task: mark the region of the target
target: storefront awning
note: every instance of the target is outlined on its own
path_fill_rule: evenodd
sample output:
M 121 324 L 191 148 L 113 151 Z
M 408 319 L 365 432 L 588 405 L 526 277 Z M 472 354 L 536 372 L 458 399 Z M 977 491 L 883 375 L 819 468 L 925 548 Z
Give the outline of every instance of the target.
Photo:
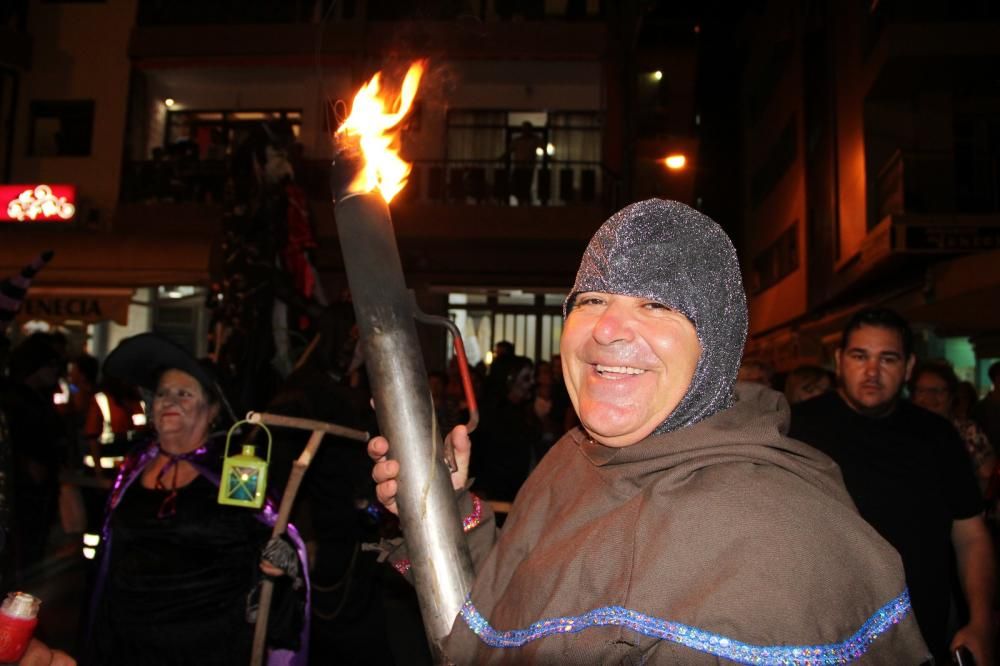
M 109 320 L 124 326 L 128 323 L 129 306 L 134 296 L 134 290 L 125 288 L 97 288 L 33 286 L 28 292 L 17 317 L 17 321 L 42 320 L 53 324 L 76 321 L 87 325 Z
M 8 233 L 0 244 L 0 279 L 15 274 L 42 250 L 53 249 L 55 256 L 33 281 L 33 287 L 67 285 L 103 288 L 131 288 L 169 284 L 207 284 L 209 277 L 209 256 L 213 238 L 185 233 L 169 235 L 154 235 L 150 233 L 110 234 L 73 231 L 57 232 L 39 230 L 29 233 Z

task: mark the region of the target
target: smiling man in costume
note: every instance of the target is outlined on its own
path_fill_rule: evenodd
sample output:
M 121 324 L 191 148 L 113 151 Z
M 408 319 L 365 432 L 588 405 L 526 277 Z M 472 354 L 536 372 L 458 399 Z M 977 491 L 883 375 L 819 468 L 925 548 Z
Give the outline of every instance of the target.
M 561 349 L 567 388 L 582 425 L 566 434 L 542 460 L 520 491 L 502 532 L 496 531 L 488 507 L 466 491 L 469 438 L 461 425 L 450 434 L 460 466 L 453 478 L 477 572 L 470 596 L 444 645 L 455 663 L 678 664 L 754 663 L 765 664 L 868 663 L 921 664 L 928 656 L 911 611 L 898 554 L 858 516 L 831 459 L 784 435 L 790 414 L 782 396 L 762 386 L 735 384 L 747 330 L 747 311 L 737 258 L 730 240 L 714 221 L 681 203 L 650 199 L 630 206 L 609 219 L 591 239 L 567 302 Z M 385 457 L 389 443 L 378 437 L 369 444 L 380 501 L 394 511 L 398 463 Z M 403 547 L 388 556 L 398 570 L 406 571 Z

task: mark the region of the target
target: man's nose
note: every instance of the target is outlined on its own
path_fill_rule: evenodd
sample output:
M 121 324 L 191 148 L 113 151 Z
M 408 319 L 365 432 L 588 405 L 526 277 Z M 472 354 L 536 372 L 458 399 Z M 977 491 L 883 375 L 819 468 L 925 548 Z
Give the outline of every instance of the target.
M 634 335 L 632 318 L 628 316 L 627 308 L 613 303 L 603 312 L 594 327 L 594 339 L 601 344 L 610 344 L 621 341 L 629 341 L 633 339 Z
M 866 360 L 864 368 L 866 376 L 877 376 L 879 369 L 879 359 L 875 358 Z

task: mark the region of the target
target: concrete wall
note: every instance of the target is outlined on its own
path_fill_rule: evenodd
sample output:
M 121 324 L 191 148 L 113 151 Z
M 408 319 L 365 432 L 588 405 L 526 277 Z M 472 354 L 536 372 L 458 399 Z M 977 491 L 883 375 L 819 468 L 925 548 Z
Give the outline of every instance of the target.
M 744 132 L 745 158 L 744 218 L 745 222 L 743 255 L 745 276 L 752 278 L 754 260 L 792 225 L 798 222 L 798 268 L 765 290 L 750 296 L 750 333 L 754 334 L 776 327 L 803 313 L 807 307 L 806 214 L 802 91 L 801 18 L 795 8 L 773 6 L 751 29 L 753 43 L 745 81 L 744 100 L 760 93 L 758 86 L 766 78 L 765 69 L 773 66 L 771 60 L 778 44 L 787 42 L 791 49 L 770 97 L 761 107 L 755 124 L 748 123 Z M 796 155 L 789 168 L 755 208 L 751 200 L 750 183 L 754 174 L 766 160 L 785 127 L 793 120 L 796 127 Z
M 880 167 L 867 163 L 865 137 L 865 101 L 874 79 L 885 57 L 884 46 L 864 58 L 862 31 L 866 18 L 864 6 L 845 3 L 836 5 L 836 30 L 838 47 L 835 51 L 835 80 L 837 107 L 836 112 L 839 193 L 838 197 L 840 216 L 836 268 L 842 268 L 856 258 L 868 233 L 867 189 L 869 181 L 876 177 L 878 173 L 869 173 L 869 169 L 876 170 Z
M 12 165 L 12 179 L 16 182 L 51 182 L 76 184 L 82 207 L 98 210 L 102 226 L 107 224 L 118 198 L 127 95 L 130 65 L 126 50 L 135 12 L 135 3 L 131 0 L 110 0 L 100 3 L 45 3 L 35 0 L 30 5 L 28 29 L 36 41 L 32 69 L 25 74 L 18 108 Z M 91 99 L 95 105 L 91 156 L 31 158 L 27 155 L 30 125 L 30 102 L 34 100 L 78 100 Z M 80 64 L 85 56 L 86 66 Z

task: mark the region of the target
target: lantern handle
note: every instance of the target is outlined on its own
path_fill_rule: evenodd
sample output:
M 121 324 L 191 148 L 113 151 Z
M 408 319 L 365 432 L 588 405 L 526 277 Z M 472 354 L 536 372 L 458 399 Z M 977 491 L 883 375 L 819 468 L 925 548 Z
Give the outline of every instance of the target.
M 239 426 L 244 424 L 253 425 L 261 429 L 266 433 L 268 438 L 267 445 L 267 457 L 266 461 L 269 465 L 270 460 L 273 438 L 269 429 L 264 423 L 259 421 L 255 422 L 251 422 L 250 420 L 244 419 L 233 424 L 227 433 L 224 456 L 229 458 L 229 447 L 233 433 Z

